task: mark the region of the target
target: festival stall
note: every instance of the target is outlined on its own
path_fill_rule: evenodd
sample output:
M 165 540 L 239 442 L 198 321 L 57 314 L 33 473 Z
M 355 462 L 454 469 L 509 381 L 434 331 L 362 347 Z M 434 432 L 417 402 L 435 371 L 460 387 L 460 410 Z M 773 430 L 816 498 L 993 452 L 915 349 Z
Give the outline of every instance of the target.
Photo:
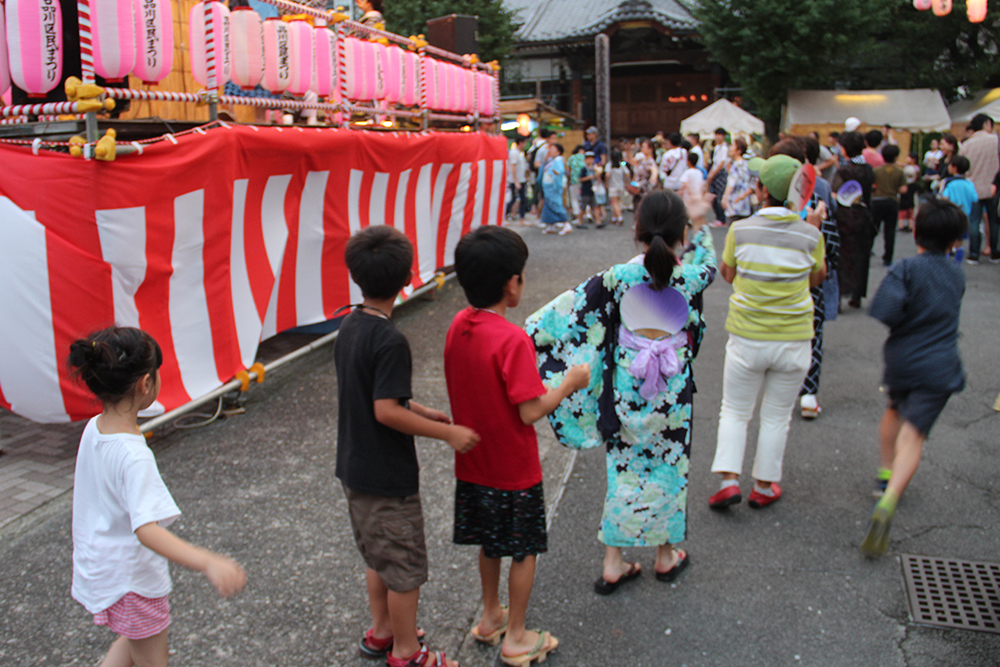
M 948 112 L 951 118 L 952 125 L 951 132 L 958 137 L 962 137 L 965 131 L 965 127 L 975 115 L 982 113 L 992 118 L 996 122 L 1000 121 L 1000 88 L 993 88 L 978 92 L 968 99 L 957 101 L 948 107 Z
M 946 131 L 952 124 L 940 92 L 929 89 L 890 90 L 818 91 L 803 90 L 789 91 L 787 102 L 783 109 L 781 127 L 783 131 L 799 135 L 814 131 L 818 133 L 823 143 L 827 143 L 827 137 L 831 131 L 843 132 L 845 120 L 851 116 L 862 120 L 859 132 L 890 126 L 903 155 L 908 154 L 912 135 L 918 132 Z
M 253 10 L 231 10 L 216 0 L 191 5 L 187 46 L 192 76 L 205 87 L 194 92 L 96 86 L 95 77 L 135 70 L 141 55 L 113 70 L 109 44 L 129 45 L 128 29 L 118 42 L 96 37 L 109 24 L 102 10 L 130 2 L 88 0 L 79 2 L 84 76 L 65 85 L 71 101 L 2 107 L 0 115 L 39 129 L 38 137 L 0 140 L 0 321 L 0 406 L 41 423 L 81 419 L 97 412 L 97 406 L 68 375 L 65 360 L 71 340 L 113 323 L 147 329 L 164 347 L 163 389 L 150 414 L 178 409 L 234 381 L 263 377 L 254 364 L 259 342 L 287 329 L 325 320 L 361 297 L 343 265 L 343 249 L 351 233 L 373 224 L 393 225 L 409 236 L 415 247 L 414 278 L 400 298 L 440 279 L 462 234 L 478 226 L 501 222 L 507 153 L 504 138 L 482 129 L 498 128 L 496 67 L 432 48 L 421 39 L 403 37 L 283 0 L 267 0 L 287 11 L 314 17 L 318 22 L 266 20 L 260 30 L 262 60 L 252 66 L 238 59 L 237 25 Z M 215 121 L 140 141 L 123 142 L 104 130 L 98 117 L 118 99 L 173 101 L 212 113 L 219 104 L 283 110 L 324 110 L 331 124 L 272 126 Z M 10 40 L 12 21 L 32 20 L 54 28 L 60 21 L 24 9 L 59 10 L 56 0 L 6 1 L 8 70 L 17 86 L 44 87 L 46 57 L 58 62 L 58 40 L 51 40 L 52 52 L 31 62 L 26 49 Z M 294 99 L 248 98 L 218 94 L 224 78 L 252 82 L 257 74 L 266 85 L 299 91 Z M 41 133 L 46 123 L 35 118 L 58 114 L 90 130 L 63 142 Z M 132 19 L 158 7 L 176 15 L 177 5 L 162 0 L 134 0 Z M 296 51 L 311 67 L 308 77 L 287 63 L 273 68 L 268 54 L 284 57 Z M 160 72 L 142 76 L 168 76 L 173 67 L 157 59 Z
M 724 98 L 718 100 L 704 109 L 683 120 L 680 125 L 680 132 L 685 135 L 692 133 L 698 134 L 702 140 L 710 139 L 714 134 L 715 129 L 722 127 L 732 135 L 743 134 L 750 136 L 763 136 L 765 129 L 765 125 L 763 121 Z

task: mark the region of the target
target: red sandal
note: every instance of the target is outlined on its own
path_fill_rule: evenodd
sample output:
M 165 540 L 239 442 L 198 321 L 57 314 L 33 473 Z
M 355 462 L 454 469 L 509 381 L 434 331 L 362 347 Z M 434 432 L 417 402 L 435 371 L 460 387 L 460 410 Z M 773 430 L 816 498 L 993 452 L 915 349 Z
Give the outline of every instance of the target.
M 391 653 L 387 654 L 387 663 L 388 667 L 447 667 L 445 652 L 436 651 L 432 652 L 422 643 L 420 650 L 408 658 L 397 658 L 391 655 Z
M 390 636 L 386 638 L 376 638 L 373 634 L 374 629 L 369 629 L 360 642 L 359 647 L 359 654 L 365 658 L 375 660 L 385 658 L 391 649 L 394 638 Z
M 386 638 L 378 638 L 374 637 L 374 628 L 370 628 L 365 634 L 359 645 L 359 654 L 364 658 L 373 660 L 385 658 L 391 649 L 394 641 L 394 637 L 390 636 Z M 425 633 L 422 628 L 417 628 L 417 636 L 418 640 L 424 639 Z

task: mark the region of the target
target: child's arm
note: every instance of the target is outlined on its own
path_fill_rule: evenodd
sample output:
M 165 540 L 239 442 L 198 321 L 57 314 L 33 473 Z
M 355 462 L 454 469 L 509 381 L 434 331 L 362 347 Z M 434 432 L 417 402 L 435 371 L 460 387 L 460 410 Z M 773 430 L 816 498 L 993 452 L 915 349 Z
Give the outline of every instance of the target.
M 410 399 L 408 402 L 410 410 L 427 419 L 446 424 L 451 424 L 452 422 L 451 418 L 444 412 L 424 406 Z
M 869 314 L 885 324 L 892 329 L 903 323 L 907 315 L 906 307 L 908 298 L 907 288 L 902 275 L 902 271 L 897 269 L 887 272 L 870 304 Z
M 176 536 L 155 522 L 149 522 L 135 529 L 135 534 L 141 544 L 171 561 L 192 570 L 204 573 L 216 590 L 225 598 L 237 593 L 243 588 L 246 582 L 245 572 L 239 564 L 227 557 L 195 546 Z
M 376 420 L 383 425 L 408 435 L 428 437 L 444 441 L 459 453 L 464 453 L 473 448 L 480 438 L 473 430 L 463 426 L 451 424 L 427 415 L 432 414 L 444 415 L 417 404 L 417 410 L 410 409 L 400 404 L 398 399 L 388 398 L 374 400 L 374 411 Z
M 518 404 L 518 409 L 521 420 L 526 425 L 530 425 L 554 411 L 560 402 L 575 391 L 587 387 L 590 381 L 590 369 L 589 364 L 580 364 L 567 370 L 563 381 L 558 387 L 549 389 L 544 395 Z

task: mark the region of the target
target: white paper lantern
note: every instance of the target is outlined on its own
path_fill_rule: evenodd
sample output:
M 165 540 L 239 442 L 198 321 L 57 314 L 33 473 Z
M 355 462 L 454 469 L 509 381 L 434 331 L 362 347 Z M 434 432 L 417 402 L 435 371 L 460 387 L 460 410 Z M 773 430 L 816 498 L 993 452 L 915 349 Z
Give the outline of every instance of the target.
M 245 90 L 253 90 L 263 79 L 263 39 L 262 20 L 259 14 L 249 7 L 236 7 L 231 10 L 231 81 Z
M 10 74 L 12 82 L 28 93 L 28 97 L 41 98 L 56 87 L 62 78 L 62 59 L 63 49 L 62 18 L 59 0 L 6 0 L 6 32 Z
M 948 15 L 952 9 L 952 0 L 932 0 L 932 10 L 935 15 L 940 17 Z
M 6 32 L 4 14 L 4 6 L 0 3 L 0 95 L 5 94 L 10 86 L 10 73 L 7 54 Z
M 315 27 L 314 43 L 315 53 L 315 64 L 312 89 L 321 97 L 331 96 L 336 87 L 337 57 L 336 34 L 324 25 Z
M 119 83 L 135 68 L 136 52 L 134 0 L 89 0 L 94 69 L 95 73 L 112 83 Z
M 296 20 L 289 23 L 289 37 L 292 65 L 288 89 L 292 94 L 302 95 L 312 87 L 315 54 L 314 39 L 314 30 L 310 24 L 302 20 Z
M 189 41 L 192 75 L 199 84 L 209 87 L 209 65 L 214 68 L 214 87 L 221 87 L 230 80 L 231 64 L 230 42 L 231 26 L 229 9 L 218 0 L 205 0 L 194 5 L 189 13 Z M 208 27 L 211 28 L 212 47 L 210 54 L 208 47 Z M 210 16 L 206 17 L 206 7 Z
M 985 20 L 987 12 L 987 0 L 967 0 L 967 12 L 968 20 L 973 23 L 978 23 Z
M 172 69 L 174 53 L 173 21 L 171 14 L 170 0 L 135 0 L 135 30 L 136 56 L 133 74 L 147 85 L 153 85 L 161 81 L 169 75 Z

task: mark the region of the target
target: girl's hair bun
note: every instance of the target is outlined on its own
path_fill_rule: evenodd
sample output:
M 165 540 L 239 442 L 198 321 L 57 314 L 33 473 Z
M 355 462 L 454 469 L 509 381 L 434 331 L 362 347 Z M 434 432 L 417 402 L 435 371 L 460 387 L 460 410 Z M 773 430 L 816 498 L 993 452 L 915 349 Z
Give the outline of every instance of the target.
M 158 344 L 149 334 L 137 328 L 123 327 L 110 327 L 91 334 L 85 338 L 77 340 L 70 345 L 68 364 L 74 377 L 81 379 L 95 396 L 106 404 L 116 404 L 131 393 L 135 385 L 144 375 L 155 372 L 162 363 L 162 353 Z

